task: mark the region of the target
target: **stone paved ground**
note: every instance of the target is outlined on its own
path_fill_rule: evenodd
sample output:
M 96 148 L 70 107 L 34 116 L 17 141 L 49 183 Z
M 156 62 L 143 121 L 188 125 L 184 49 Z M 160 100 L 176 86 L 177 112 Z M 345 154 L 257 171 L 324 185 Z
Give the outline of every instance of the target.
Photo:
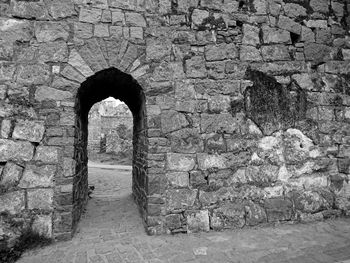
M 100 167 L 90 168 L 90 183 L 95 185 L 96 189 L 89 202 L 86 213 L 81 220 L 79 231 L 71 241 L 58 243 L 42 249 L 26 253 L 19 262 L 26 263 L 129 263 L 145 262 L 154 263 L 167 262 L 171 263 L 180 262 L 217 262 L 221 263 L 230 262 L 249 262 L 270 263 L 293 262 L 307 263 L 322 262 L 326 263 L 335 262 L 345 262 L 350 263 L 350 219 L 344 219 L 310 224 L 290 225 L 234 231 L 193 234 L 180 234 L 173 236 L 146 236 L 137 208 L 132 199 L 130 186 L 131 176 L 128 170 L 115 170 L 112 166 Z

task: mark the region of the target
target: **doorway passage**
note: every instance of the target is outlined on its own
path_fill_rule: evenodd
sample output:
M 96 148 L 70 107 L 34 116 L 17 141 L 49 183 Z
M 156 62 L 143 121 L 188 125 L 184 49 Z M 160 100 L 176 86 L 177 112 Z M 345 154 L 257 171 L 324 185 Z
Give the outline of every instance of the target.
M 145 97 L 143 90 L 137 82 L 129 75 L 120 71 L 115 68 L 110 68 L 99 72 L 92 76 L 82 83 L 77 93 L 75 105 L 77 118 L 76 127 L 74 149 L 74 157 L 76 164 L 76 173 L 73 183 L 73 231 L 75 231 L 78 222 L 87 204 L 89 187 L 88 176 L 91 172 L 90 180 L 93 182 L 101 171 L 105 174 L 108 181 L 111 181 L 110 188 L 114 185 L 119 189 L 120 184 L 114 184 L 113 180 L 117 181 L 119 177 L 113 177 L 114 171 L 109 167 L 91 167 L 88 173 L 88 122 L 89 112 L 93 105 L 110 97 L 117 99 L 125 103 L 131 112 L 133 120 L 132 145 L 132 168 L 129 172 L 132 172 L 132 195 L 142 214 L 145 206 L 146 194 L 145 188 L 146 182 L 146 171 L 147 165 L 146 161 L 147 147 Z M 120 201 L 120 198 L 125 198 L 123 197 L 115 197 L 111 200 L 101 198 L 100 202 L 107 202 L 103 209 L 112 210 L 110 215 L 116 212 L 119 206 L 113 206 L 114 201 Z M 99 209 L 101 203 L 97 203 L 92 205 Z M 124 186 L 128 184 L 124 179 Z M 125 170 L 121 173 L 126 173 L 129 171 Z

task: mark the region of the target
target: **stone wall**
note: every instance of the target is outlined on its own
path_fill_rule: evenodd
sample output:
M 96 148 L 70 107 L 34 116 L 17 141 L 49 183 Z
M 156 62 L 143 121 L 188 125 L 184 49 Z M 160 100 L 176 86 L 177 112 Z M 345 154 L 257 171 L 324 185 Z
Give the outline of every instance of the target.
M 82 112 L 76 95 L 87 78 L 94 82 L 95 89 L 88 92 L 96 102 L 111 96 L 126 102 L 134 116 L 133 193 L 140 207 L 147 231 L 152 234 L 216 230 L 287 221 L 308 221 L 349 214 L 350 202 L 349 167 L 350 162 L 349 125 L 349 74 L 350 70 L 349 1 L 321 0 L 288 1 L 276 0 L 172 0 L 105 0 L 19 1 L 13 0 L 0 2 L 0 95 L 1 139 L 0 143 L 1 183 L 0 212 L 23 218 L 39 218 L 34 228 L 58 239 L 70 236 L 85 204 L 87 183 L 86 179 L 86 135 L 79 113 L 87 113 L 93 104 L 86 106 Z M 115 81 L 103 81 L 104 70 L 116 68 L 127 75 L 117 74 Z M 127 90 L 137 82 L 142 89 Z

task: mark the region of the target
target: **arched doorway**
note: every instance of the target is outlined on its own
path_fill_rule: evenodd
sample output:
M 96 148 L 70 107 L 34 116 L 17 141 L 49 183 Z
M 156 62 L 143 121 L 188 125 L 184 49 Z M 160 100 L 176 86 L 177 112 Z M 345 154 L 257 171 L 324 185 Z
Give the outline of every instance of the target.
M 122 101 L 126 104 L 132 113 L 133 117 L 133 151 L 132 174 L 132 190 L 133 196 L 141 211 L 143 211 L 146 204 L 146 172 L 147 166 L 146 162 L 147 146 L 145 100 L 145 95 L 140 85 L 129 75 L 115 68 L 110 68 L 101 71 L 86 79 L 81 85 L 77 93 L 75 103 L 75 109 L 77 118 L 76 123 L 74 147 L 74 159 L 76 162 L 76 173 L 73 183 L 73 220 L 72 224 L 74 232 L 88 199 L 88 157 L 87 153 L 88 135 L 88 114 L 91 107 L 96 103 L 109 97 L 113 97 Z

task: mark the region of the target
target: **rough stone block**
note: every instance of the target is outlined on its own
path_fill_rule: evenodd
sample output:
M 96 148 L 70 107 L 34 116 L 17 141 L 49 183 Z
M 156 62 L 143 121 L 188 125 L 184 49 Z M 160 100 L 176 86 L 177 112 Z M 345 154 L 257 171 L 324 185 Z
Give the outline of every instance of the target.
M 9 138 L 11 134 L 12 124 L 11 120 L 6 120 L 6 119 L 1 122 L 1 129 L 0 134 L 1 132 L 1 137 L 7 139 L 5 138 Z
M 4 139 L 0 139 L 0 160 L 1 162 L 5 162 L 10 160 L 17 161 L 29 161 L 32 159 L 34 152 L 34 147 L 30 142 L 20 141 L 13 141 Z
M 259 35 L 260 29 L 261 28 L 247 24 L 244 24 L 243 27 L 243 35 L 242 44 L 245 45 L 249 45 L 256 46 L 260 44 L 260 39 Z
M 146 27 L 147 26 L 146 21 L 142 14 L 138 13 L 130 12 L 126 12 L 125 15 L 125 23 L 130 26 L 142 27 Z
M 298 4 L 292 3 L 286 3 L 284 7 L 285 14 L 289 17 L 294 18 L 299 17 L 303 17 L 307 16 L 307 9 L 302 6 Z
M 292 198 L 294 201 L 295 209 L 301 211 L 305 213 L 315 213 L 320 211 L 323 210 L 331 209 L 333 205 L 334 199 L 332 192 L 322 191 L 319 192 L 310 190 L 309 191 L 297 192 L 292 194 Z
M 88 23 L 84 23 L 76 22 L 74 24 L 74 36 L 78 38 L 87 39 L 92 37 L 93 35 L 93 25 Z
M 12 214 L 17 214 L 21 212 L 25 209 L 25 191 L 14 191 L 16 192 L 12 192 L 4 194 L 0 196 L 0 212 L 6 212 L 6 211 Z
M 241 46 L 240 55 L 240 60 L 243 61 L 261 61 L 262 59 L 262 57 L 259 50 L 256 47 L 252 46 Z
M 350 158 L 340 158 L 342 159 L 337 159 L 338 169 L 339 173 L 341 173 L 350 174 Z
M 292 59 L 290 57 L 289 51 L 287 46 L 281 45 L 272 45 L 268 46 L 263 46 L 261 49 L 262 56 L 265 61 L 284 60 L 288 60 Z
M 53 208 L 53 189 L 30 189 L 27 191 L 27 195 L 28 209 L 33 209 L 52 210 Z
M 2 177 L 0 181 L 0 185 L 5 187 L 6 188 L 14 187 L 17 186 L 22 175 L 23 169 L 22 167 L 12 162 L 7 162 L 2 172 Z
M 75 175 L 76 169 L 76 161 L 74 159 L 68 158 L 64 158 L 63 163 L 63 171 L 64 177 L 71 177 Z
M 267 222 L 267 218 L 265 210 L 259 205 L 252 202 L 250 202 L 245 205 L 246 215 L 246 224 L 249 226 L 255 226 L 259 224 L 262 224 Z
M 266 210 L 268 222 L 287 221 L 291 219 L 293 214 L 293 206 L 292 202 L 288 199 L 280 198 L 272 198 L 274 199 L 269 199 L 265 200 L 265 202 L 264 206 Z
M 328 25 L 328 24 L 327 20 L 307 20 L 309 21 L 305 21 L 307 22 L 305 23 L 308 28 L 322 28 L 327 29 Z
M 167 178 L 169 184 L 174 187 L 188 187 L 189 185 L 189 173 L 187 172 L 170 172 L 166 174 L 166 178 Z
M 90 23 L 95 24 L 101 21 L 102 11 L 101 9 L 93 8 L 81 8 L 80 10 L 79 17 L 79 21 L 82 22 Z
M 329 11 L 329 1 L 327 0 L 310 0 L 310 7 L 314 10 L 312 11 L 323 13 L 328 13 Z
M 19 120 L 18 120 L 15 126 L 12 136 L 15 139 L 27 140 L 33 142 L 40 142 L 42 139 L 45 131 L 44 122 L 40 121 Z
M 41 0 L 40 2 L 34 1 L 21 1 L 13 0 L 15 1 L 11 1 L 12 5 L 12 12 L 14 16 L 22 18 L 33 19 L 33 18 L 41 20 L 49 18 L 47 10 L 45 5 Z
M 237 122 L 238 121 L 233 118 L 231 114 L 227 113 L 223 113 L 219 114 L 201 114 L 201 118 L 200 122 L 201 132 L 209 133 L 214 132 L 222 132 L 229 133 L 231 134 L 239 131 L 239 127 Z
M 199 153 L 197 154 L 198 166 L 200 170 L 205 170 L 213 168 L 223 169 L 227 168 L 226 165 L 226 158 L 222 155 L 211 155 L 204 153 Z
M 44 64 L 32 64 L 28 65 L 21 65 L 17 68 L 16 77 L 17 83 L 25 85 L 40 85 L 45 84 L 49 81 L 51 73 L 50 71 L 50 67 L 48 65 Z
M 181 227 L 181 215 L 179 214 L 173 214 L 165 216 L 165 224 L 166 228 L 171 229 L 169 230 L 177 229 Z
M 183 209 L 187 209 L 193 206 L 197 195 L 197 190 L 193 189 L 176 189 L 178 190 L 171 189 L 173 190 L 168 190 L 166 193 L 166 200 L 167 206 L 166 206 L 169 211 L 171 211 Z
M 178 112 L 173 110 L 169 110 L 171 111 L 166 111 L 161 114 L 161 123 L 162 131 L 165 133 L 167 133 L 178 130 L 187 126 L 189 123 L 186 118 L 184 114 Z
M 187 232 L 190 233 L 204 231 L 208 232 L 209 230 L 209 214 L 208 210 L 201 210 L 199 211 L 190 211 L 186 212 L 187 228 Z
M 263 38 L 263 42 L 266 44 L 275 44 L 282 43 L 289 44 L 291 43 L 291 39 L 290 32 L 287 31 L 282 29 L 274 28 L 267 26 L 263 26 L 262 29 Z
M 49 187 L 53 186 L 53 180 L 56 173 L 56 165 L 43 165 L 39 166 L 35 165 L 26 165 L 23 175 L 23 176 L 20 182 L 19 187 L 24 188 L 45 187 Z
M 294 20 L 282 15 L 279 18 L 278 23 L 278 27 L 280 28 L 299 35 L 301 34 L 302 25 L 298 23 L 294 21 Z
M 62 22 L 41 21 L 37 21 L 34 25 L 35 29 L 35 35 L 38 42 L 49 42 L 57 40 L 62 39 L 66 42 L 69 36 L 69 27 L 66 23 Z
M 193 169 L 195 165 L 195 155 L 189 154 L 167 153 L 167 168 L 172 171 L 185 171 L 183 172 L 189 171 Z
M 55 20 L 64 18 L 72 16 L 76 14 L 76 12 L 74 8 L 74 2 L 71 0 L 62 0 L 58 1 L 54 0 L 44 0 L 50 14 Z
M 186 60 L 185 63 L 186 72 L 186 76 L 190 78 L 204 78 L 208 75 L 207 74 L 205 66 L 205 61 L 203 57 L 201 56 L 195 56 L 191 58 Z
M 151 38 L 153 39 L 147 39 L 146 42 L 146 59 L 149 60 L 159 60 L 159 61 L 170 56 L 171 52 L 171 44 L 168 40 L 162 39 L 155 39 Z
M 58 148 L 54 147 L 46 146 L 38 146 L 35 153 L 34 160 L 37 161 L 45 163 L 51 163 L 53 164 L 58 163 Z
M 57 89 L 52 88 L 45 86 L 41 86 L 37 88 L 35 92 L 35 100 L 40 101 L 51 100 L 58 101 L 65 100 L 73 98 L 73 94 L 72 93 L 68 91 L 64 91 Z
M 68 58 L 68 48 L 66 43 L 62 41 L 54 41 L 56 42 L 43 43 L 38 46 L 38 52 L 37 57 L 38 61 L 43 62 L 67 62 Z
M 220 208 L 214 209 L 214 210 L 211 217 L 210 224 L 211 228 L 215 230 L 221 230 L 225 228 L 240 228 L 244 227 L 245 223 L 245 209 L 243 205 L 231 203 L 227 202 L 228 203 L 223 203 Z
M 224 44 L 213 45 L 209 45 L 205 46 L 205 57 L 207 61 L 215 61 L 220 60 L 233 59 L 237 58 L 238 54 L 238 50 L 235 44 L 231 43 L 232 44 L 226 44 L 222 43 Z
M 205 10 L 195 9 L 194 9 L 192 13 L 192 17 L 190 18 L 193 20 L 191 20 L 193 24 L 197 26 L 201 25 L 204 19 L 208 17 L 209 17 L 209 12 Z

